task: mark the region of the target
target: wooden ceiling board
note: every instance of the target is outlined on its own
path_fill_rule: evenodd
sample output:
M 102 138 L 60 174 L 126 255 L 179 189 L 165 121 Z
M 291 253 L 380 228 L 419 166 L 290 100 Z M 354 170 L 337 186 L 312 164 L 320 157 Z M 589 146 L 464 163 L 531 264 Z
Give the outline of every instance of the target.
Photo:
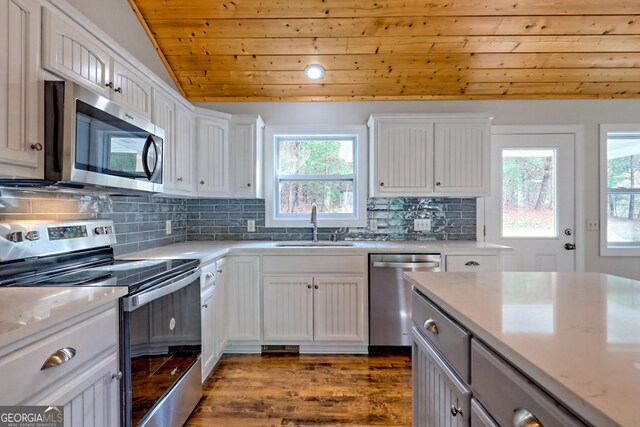
M 629 98 L 640 97 L 640 0 L 565 0 L 545 1 L 515 0 L 391 0 L 383 1 L 341 0 L 241 0 L 227 1 L 205 0 L 129 0 L 180 90 L 191 101 L 284 100 L 450 99 Z M 325 77 L 316 83 L 307 79 L 301 74 L 308 63 L 320 63 L 327 71 Z

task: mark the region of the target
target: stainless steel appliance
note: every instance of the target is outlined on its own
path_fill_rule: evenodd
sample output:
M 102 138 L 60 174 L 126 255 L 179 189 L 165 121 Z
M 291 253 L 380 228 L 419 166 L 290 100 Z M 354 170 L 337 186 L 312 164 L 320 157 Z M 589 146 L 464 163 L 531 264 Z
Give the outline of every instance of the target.
M 116 243 L 113 223 L 108 220 L 82 220 L 52 223 L 20 222 L 0 225 L 0 286 L 127 286 L 128 294 L 120 300 L 120 368 L 122 372 L 121 392 L 122 426 L 164 426 L 183 425 L 202 396 L 201 382 L 200 271 L 199 260 L 114 260 L 112 245 Z
M 45 154 L 44 180 L 2 180 L 0 184 L 8 186 L 31 186 L 54 185 L 65 187 L 76 187 L 95 186 L 127 191 L 132 190 L 160 192 L 162 188 L 164 131 L 146 119 L 97 94 L 75 83 L 59 81 L 45 81 L 45 133 L 44 146 Z
M 441 254 L 370 254 L 369 259 L 369 341 L 370 351 L 387 350 L 391 347 L 410 347 L 412 343 L 411 334 L 411 285 L 403 279 L 403 272 L 408 271 L 441 271 Z

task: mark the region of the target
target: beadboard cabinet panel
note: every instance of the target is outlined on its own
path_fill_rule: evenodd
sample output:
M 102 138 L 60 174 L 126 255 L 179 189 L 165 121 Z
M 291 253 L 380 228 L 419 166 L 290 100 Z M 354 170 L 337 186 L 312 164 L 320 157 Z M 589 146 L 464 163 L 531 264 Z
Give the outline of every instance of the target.
M 314 337 L 314 300 L 313 277 L 309 276 L 283 277 L 269 277 L 263 278 L 263 337 L 265 341 L 312 341 Z
M 228 120 L 215 118 L 198 117 L 197 120 L 198 132 L 197 130 L 198 182 L 197 188 L 199 195 L 224 197 L 228 196 L 230 187 L 229 182 L 229 125 Z

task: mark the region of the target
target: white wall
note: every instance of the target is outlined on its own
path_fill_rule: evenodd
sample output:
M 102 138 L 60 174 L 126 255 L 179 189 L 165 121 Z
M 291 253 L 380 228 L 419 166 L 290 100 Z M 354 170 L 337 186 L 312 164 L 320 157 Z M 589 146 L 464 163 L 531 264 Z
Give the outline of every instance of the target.
M 199 105 L 228 113 L 259 113 L 268 125 L 291 124 L 364 124 L 371 113 L 465 113 L 474 112 L 491 113 L 494 117 L 493 124 L 500 125 L 544 124 L 584 125 L 584 204 L 576 207 L 584 212 L 583 218 L 599 218 L 598 165 L 599 142 L 598 123 L 640 123 L 640 99 L 629 100 L 558 100 L 520 101 L 383 101 L 361 102 L 287 102 L 201 103 Z M 639 257 L 599 257 L 599 232 L 587 231 L 585 224 L 576 224 L 576 233 L 584 233 L 586 270 L 613 274 L 640 279 Z

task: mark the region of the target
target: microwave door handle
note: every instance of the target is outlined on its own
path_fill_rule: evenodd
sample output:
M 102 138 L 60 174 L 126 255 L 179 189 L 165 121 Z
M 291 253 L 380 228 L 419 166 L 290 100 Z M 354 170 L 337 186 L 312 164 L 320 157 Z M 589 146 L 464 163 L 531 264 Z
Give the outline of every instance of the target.
M 157 167 L 158 163 L 159 149 L 159 145 L 157 144 L 153 135 L 149 135 L 147 139 L 143 148 L 142 157 L 143 161 L 142 162 L 143 169 L 148 180 L 152 180 L 159 171 Z M 148 160 L 149 149 L 153 146 L 156 154 L 154 157 L 155 161 L 152 168 L 149 167 Z

